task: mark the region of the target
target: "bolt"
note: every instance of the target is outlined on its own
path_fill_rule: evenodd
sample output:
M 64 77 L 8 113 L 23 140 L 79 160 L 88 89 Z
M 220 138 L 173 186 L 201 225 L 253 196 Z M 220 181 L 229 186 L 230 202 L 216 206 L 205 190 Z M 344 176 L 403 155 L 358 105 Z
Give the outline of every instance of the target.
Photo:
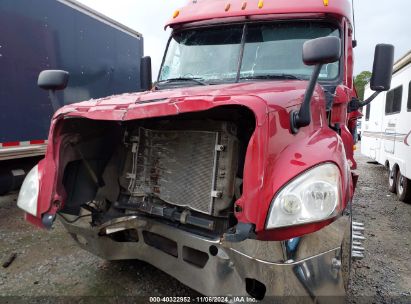
M 332 261 L 332 269 L 338 270 L 341 269 L 341 261 L 335 258 L 333 258 Z

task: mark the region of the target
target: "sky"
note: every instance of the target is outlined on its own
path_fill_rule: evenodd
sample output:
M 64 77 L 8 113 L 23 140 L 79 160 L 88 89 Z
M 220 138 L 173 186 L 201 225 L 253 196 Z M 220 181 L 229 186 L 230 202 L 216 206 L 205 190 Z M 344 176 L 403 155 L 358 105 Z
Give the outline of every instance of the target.
M 398 59 L 411 49 L 411 0 L 355 0 L 356 38 L 359 44 L 355 50 L 355 74 L 372 69 L 373 58 L 375 45 L 379 43 L 389 43 L 395 45 L 395 59 Z M 175 10 L 183 6 L 188 0 L 115 0 L 77 0 L 98 11 L 143 34 L 145 46 L 145 54 L 152 57 L 154 78 L 156 78 L 169 35 L 171 30 L 164 31 L 164 25 L 172 16 Z M 293 2 L 302 0 L 289 0 Z M 329 0 L 333 1 L 345 1 L 343 0 Z

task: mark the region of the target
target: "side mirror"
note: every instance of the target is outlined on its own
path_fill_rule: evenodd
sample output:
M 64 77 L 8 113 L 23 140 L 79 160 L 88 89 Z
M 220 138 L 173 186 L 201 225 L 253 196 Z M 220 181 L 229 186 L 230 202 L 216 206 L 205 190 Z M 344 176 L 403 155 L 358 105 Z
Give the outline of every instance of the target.
M 67 86 L 69 78 L 69 74 L 67 71 L 59 70 L 45 70 L 40 73 L 38 79 L 38 86 L 43 89 L 48 90 L 56 91 L 59 90 L 64 90 Z
M 49 95 L 52 105 L 54 112 L 56 112 L 60 107 L 57 96 L 56 97 L 55 91 L 59 90 L 63 90 L 67 87 L 69 79 L 69 74 L 67 71 L 59 70 L 44 70 L 39 75 L 37 84 L 41 88 L 49 91 Z
M 311 112 L 310 105 L 314 90 L 320 74 L 323 65 L 326 64 L 335 62 L 339 60 L 341 56 L 341 40 L 337 37 L 328 37 L 322 37 L 304 42 L 302 55 L 303 61 L 306 65 L 314 65 L 315 67 L 305 94 L 304 99 L 299 111 L 291 111 L 290 116 L 290 126 L 292 133 L 296 134 L 300 128 L 309 125 L 311 122 Z
M 387 91 L 390 89 L 394 62 L 394 46 L 387 44 L 378 44 L 375 49 L 372 78 L 371 77 L 370 86 L 372 90 L 378 92 Z
M 151 89 L 152 87 L 152 72 L 151 57 L 147 56 L 141 58 L 140 71 L 140 78 L 141 88 L 143 91 L 147 91 Z
M 311 66 L 313 65 L 326 64 L 334 62 L 340 59 L 341 55 L 341 40 L 337 37 L 323 37 L 311 40 L 304 43 L 303 48 L 303 62 L 307 65 Z
M 375 92 L 369 97 L 365 100 L 361 101 L 354 97 L 348 105 L 348 113 L 356 111 L 362 107 L 364 107 L 371 103 L 381 92 L 390 90 L 391 85 L 392 76 L 394 61 L 394 46 L 389 44 L 378 44 L 375 49 L 374 61 L 373 66 L 373 71 L 370 83 L 370 88 Z

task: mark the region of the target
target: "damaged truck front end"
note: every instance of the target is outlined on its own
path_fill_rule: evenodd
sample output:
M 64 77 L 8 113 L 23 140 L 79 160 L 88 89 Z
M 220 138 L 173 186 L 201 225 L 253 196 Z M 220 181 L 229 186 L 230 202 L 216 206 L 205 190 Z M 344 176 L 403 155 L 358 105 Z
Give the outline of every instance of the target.
M 60 109 L 53 118 L 45 159 L 26 177 L 17 203 L 26 213 L 27 220 L 40 227 L 51 228 L 56 218 L 60 220 L 79 246 L 107 260 L 136 259 L 148 262 L 204 295 L 215 296 L 250 296 L 259 300 L 283 296 L 301 296 L 317 302 L 319 296 L 343 296 L 348 285 L 351 257 L 362 257 L 364 249 L 361 245 L 363 224 L 352 222 L 351 206 L 356 180 L 352 133 L 347 124 L 350 107 L 356 99 L 352 81 L 353 64 L 351 7 L 347 1 L 331 2 L 308 0 L 296 3 L 284 0 L 241 6 L 240 0 L 222 10 L 220 1 L 200 0 L 191 2 L 168 24 L 173 30 L 156 85 L 149 91 L 110 97 L 71 105 Z M 147 85 L 152 84 L 148 58 L 141 64 Z M 387 89 L 388 76 L 378 78 L 385 83 L 375 86 L 380 91 Z M 389 62 L 386 55 L 376 62 Z
M 27 180 L 39 181 L 34 209 L 26 215 L 27 219 L 38 226 L 49 228 L 58 217 L 79 246 L 107 260 L 132 259 L 143 260 L 170 274 L 185 284 L 206 295 L 250 295 L 260 300 L 266 296 L 309 295 L 343 295 L 347 269 L 342 268 L 342 245 L 350 240 L 350 216 L 342 216 L 343 205 L 338 206 L 335 216 L 303 226 L 267 230 L 267 217 L 274 194 L 286 184 L 287 176 L 316 169 L 319 160 L 299 158 L 299 144 L 277 139 L 286 129 L 281 111 L 275 111 L 257 97 L 204 97 L 156 101 L 156 111 L 148 110 L 153 104 L 146 102 L 125 107 L 121 105 L 92 107 L 81 104 L 66 108 L 57 113 L 53 122 L 46 157 Z M 326 130 L 312 132 L 310 138 L 303 140 L 307 153 L 315 153 L 315 141 L 332 152 L 342 150 L 342 144 Z M 346 200 L 349 189 L 339 189 L 339 201 Z M 276 174 L 286 163 L 291 164 L 289 173 Z M 340 179 L 348 179 L 347 167 L 342 175 L 336 164 Z M 336 157 L 321 165 L 328 166 L 339 161 Z M 274 161 L 287 146 L 292 150 L 282 152 L 281 160 Z M 269 152 L 269 145 L 277 144 L 278 148 Z M 350 257 L 344 257 L 346 266 Z M 315 114 L 315 120 L 323 118 Z
M 255 128 L 255 119 L 251 111 L 244 107 L 224 107 L 201 112 L 180 114 L 174 117 L 162 117 L 125 121 L 99 121 L 87 119 L 72 118 L 63 120 L 60 136 L 61 140 L 59 151 L 59 175 L 56 180 L 62 185 L 63 214 L 78 215 L 85 206 L 91 211 L 93 226 L 99 226 L 110 220 L 131 214 L 145 214 L 176 225 L 199 230 L 199 234 L 214 236 L 220 235 L 236 224 L 233 209 L 234 202 L 241 196 L 245 155 L 247 147 Z

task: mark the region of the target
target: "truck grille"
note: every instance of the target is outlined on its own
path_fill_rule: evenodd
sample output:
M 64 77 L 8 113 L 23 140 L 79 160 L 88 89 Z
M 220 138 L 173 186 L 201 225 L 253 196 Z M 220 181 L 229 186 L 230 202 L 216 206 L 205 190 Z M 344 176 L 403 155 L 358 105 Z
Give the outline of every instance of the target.
M 217 176 L 221 175 L 221 179 L 234 180 L 227 177 L 236 173 L 226 174 L 227 169 L 233 171 L 233 165 L 221 163 L 228 157 L 221 157 L 221 153 L 227 154 L 226 146 L 221 145 L 223 140 L 231 146 L 232 153 L 237 151 L 233 148 L 235 140 L 232 135 L 224 134 L 220 131 L 186 130 L 152 130 L 140 127 L 138 131 L 138 136 L 134 136 L 132 152 L 132 171 L 129 175 L 130 179 L 129 190 L 132 196 L 143 196 L 152 195 L 170 204 L 188 208 L 200 212 L 213 215 L 215 203 L 220 200 L 231 201 L 233 194 L 232 189 L 223 189 L 225 184 L 217 183 Z M 230 163 L 234 156 L 230 155 Z M 227 206 L 227 202 L 221 204 Z

